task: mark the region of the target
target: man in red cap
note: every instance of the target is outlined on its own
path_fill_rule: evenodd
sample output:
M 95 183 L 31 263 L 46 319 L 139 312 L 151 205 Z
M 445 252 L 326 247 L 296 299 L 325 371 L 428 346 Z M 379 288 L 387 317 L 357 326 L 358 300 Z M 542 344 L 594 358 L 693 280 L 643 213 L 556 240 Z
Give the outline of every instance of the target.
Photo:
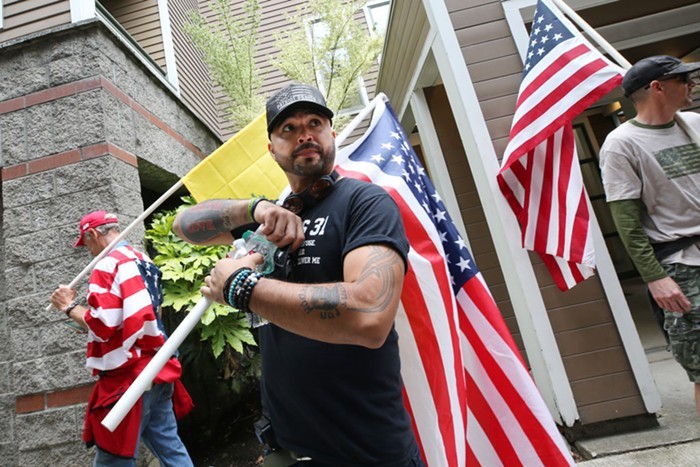
M 695 383 L 695 408 L 700 415 L 700 221 L 700 147 L 675 121 L 677 111 L 691 106 L 700 62 L 685 63 L 674 57 L 663 55 L 641 59 L 627 72 L 622 82 L 623 93 L 634 102 L 637 114 L 610 133 L 600 151 L 600 161 L 605 193 L 620 237 L 655 302 L 663 311 L 663 322 L 674 357 L 686 371 L 690 380 Z M 692 128 L 700 132 L 700 115 L 687 111 L 682 118 Z
M 88 446 L 97 445 L 95 465 L 135 466 L 139 438 L 143 440 L 162 465 L 193 466 L 185 447 L 178 435 L 175 412 L 184 416 L 192 407 L 191 399 L 180 382 L 181 366 L 176 358 L 171 358 L 155 379 L 152 388 L 144 394 L 113 433 L 102 426 L 101 422 L 116 402 L 152 358 L 165 341 L 159 316 L 162 300 L 161 273 L 147 256 L 122 241 L 115 245 L 107 255 L 97 263 L 89 279 L 86 307 L 78 303 L 75 290 L 61 284 L 51 296 L 52 305 L 88 331 L 87 365 L 98 378 L 88 403 L 83 438 Z M 86 246 L 94 257 L 100 254 L 119 234 L 118 218 L 107 211 L 96 211 L 83 216 L 79 226 L 79 236 L 74 247 Z

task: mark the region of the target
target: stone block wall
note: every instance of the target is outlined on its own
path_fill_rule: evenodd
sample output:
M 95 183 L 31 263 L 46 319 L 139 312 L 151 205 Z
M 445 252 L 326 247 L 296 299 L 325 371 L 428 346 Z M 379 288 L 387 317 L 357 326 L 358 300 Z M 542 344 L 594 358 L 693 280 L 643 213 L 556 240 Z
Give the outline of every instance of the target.
M 177 180 L 221 143 L 216 136 L 127 50 L 97 21 L 0 49 L 0 162 L 2 166 L 0 272 L 0 365 L 0 429 L 4 435 L 0 443 L 2 465 L 89 465 L 93 454 L 80 443 L 85 403 L 94 380 L 84 363 L 86 338 L 66 325 L 66 319 L 58 310 L 46 311 L 49 296 L 58 283 L 69 283 L 91 260 L 86 251 L 73 250 L 79 217 L 93 209 L 106 209 L 117 214 L 124 228 L 144 210 L 140 187 L 149 185 L 148 175 L 156 167 L 163 178 Z M 129 237 L 132 242 L 141 243 L 144 227 L 139 225 Z M 138 169 L 145 162 L 149 171 Z M 77 289 L 84 292 L 84 280 Z

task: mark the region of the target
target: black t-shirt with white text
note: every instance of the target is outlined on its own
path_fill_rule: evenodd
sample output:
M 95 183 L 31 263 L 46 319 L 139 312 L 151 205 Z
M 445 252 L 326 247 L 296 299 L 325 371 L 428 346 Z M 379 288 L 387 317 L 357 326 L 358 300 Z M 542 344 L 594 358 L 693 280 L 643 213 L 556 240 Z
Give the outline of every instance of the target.
M 336 466 L 404 466 L 419 452 L 403 402 L 397 332 L 393 329 L 380 349 L 369 349 L 361 346 L 330 344 L 302 337 L 271 324 L 258 328 L 263 364 L 263 403 L 269 414 L 277 440 L 282 447 L 297 454 L 310 457 L 316 462 Z M 394 248 L 405 261 L 409 249 L 398 208 L 392 199 L 381 187 L 353 179 L 339 179 L 328 196 L 302 213 L 306 240 L 293 257 L 288 281 L 299 283 L 323 283 L 343 281 L 343 259 L 352 249 L 371 244 L 382 244 Z M 330 309 L 320 312 L 331 320 L 336 310 Z

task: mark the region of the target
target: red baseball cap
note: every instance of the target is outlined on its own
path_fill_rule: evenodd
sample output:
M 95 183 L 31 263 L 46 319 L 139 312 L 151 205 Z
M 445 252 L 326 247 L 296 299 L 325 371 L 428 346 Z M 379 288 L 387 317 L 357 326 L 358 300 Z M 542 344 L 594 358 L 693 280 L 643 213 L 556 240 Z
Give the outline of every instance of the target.
M 82 217 L 79 226 L 79 235 L 78 239 L 74 245 L 74 247 L 83 246 L 85 245 L 83 239 L 85 232 L 91 228 L 93 228 L 107 224 L 118 223 L 117 215 L 101 210 L 89 213 Z

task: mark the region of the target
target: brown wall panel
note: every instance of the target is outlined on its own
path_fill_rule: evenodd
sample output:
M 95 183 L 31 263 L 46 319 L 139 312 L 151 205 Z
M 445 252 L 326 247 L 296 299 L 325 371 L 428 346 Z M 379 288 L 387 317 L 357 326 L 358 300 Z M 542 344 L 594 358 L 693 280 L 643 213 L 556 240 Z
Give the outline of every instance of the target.
M 510 127 L 510 121 L 512 120 L 513 112 L 517 99 L 517 94 L 511 94 L 509 95 L 481 101 L 481 107 L 485 120 L 490 120 L 501 117 L 507 117 L 509 120 L 508 127 Z
M 510 133 L 510 128 L 512 124 L 512 115 L 505 116 L 499 117 L 486 121 L 487 127 L 492 138 L 501 138 L 505 137 L 507 138 Z
M 616 373 L 618 374 L 605 375 L 572 382 L 571 386 L 577 401 L 577 405 L 583 406 L 632 397 L 638 392 L 636 385 L 625 373 Z M 615 412 L 608 414 L 608 418 L 614 418 Z M 601 392 L 600 387 L 606 388 Z
M 71 21 L 69 0 L 25 0 L 13 1 L 3 0 L 3 28 L 0 32 L 0 43 L 70 23 Z
M 624 354 L 618 351 L 617 348 L 609 348 L 583 354 L 579 354 L 566 357 L 563 360 L 567 373 L 572 381 L 582 380 L 604 374 L 612 374 L 630 370 L 629 363 Z
M 518 88 L 521 81 L 522 70 L 505 75 L 501 75 L 489 80 L 474 81 L 474 86 L 476 93 L 480 100 L 486 100 L 506 96 L 517 95 Z
M 615 399 L 594 404 L 579 406 L 578 408 L 581 421 L 582 424 L 590 424 L 610 420 L 613 418 L 622 418 L 632 416 L 646 412 L 644 405 L 640 398 L 633 396 L 619 399 Z
M 508 38 L 512 41 L 511 33 L 506 20 L 496 20 L 489 23 L 477 25 L 466 29 L 456 29 L 455 33 L 459 43 L 464 47 L 485 43 L 489 44 L 492 41 L 503 38 Z
M 173 42 L 178 70 L 178 76 L 181 98 L 198 113 L 200 117 L 217 135 L 221 135 L 219 120 L 218 102 L 213 93 L 213 87 L 208 70 L 202 59 L 202 55 L 188 36 L 184 33 L 183 28 L 189 12 L 198 10 L 198 0 L 169 0 L 169 7 L 170 18 L 173 34 Z
M 556 337 L 561 354 L 563 357 L 617 347 L 622 345 L 616 326 L 612 323 L 605 323 L 600 325 L 562 332 L 557 333 Z
M 522 70 L 522 63 L 520 57 L 517 53 L 512 53 L 511 55 L 498 57 L 486 62 L 479 62 L 472 65 L 470 64 L 468 68 L 471 77 L 475 82 L 502 77 L 502 76 L 512 74 L 518 74 L 518 83 Z
M 167 72 L 166 67 L 163 42 L 158 5 L 158 0 L 100 0 L 100 2 L 116 20 L 147 53 L 163 70 Z
M 474 7 L 462 9 L 458 8 L 451 11 L 450 16 L 452 22 L 456 30 L 465 28 L 469 28 L 483 24 L 489 24 L 501 15 L 503 10 L 499 0 L 493 0 L 491 1 L 475 2 Z
M 589 302 L 578 303 L 570 306 L 560 307 L 550 312 L 549 317 L 550 321 L 555 333 L 579 329 L 591 326 L 596 326 L 610 322 L 610 313 L 607 306 L 601 306 L 599 301 Z
M 513 41 L 511 37 L 506 37 L 497 39 L 488 43 L 488 47 L 485 47 L 480 43 L 469 45 L 462 48 L 462 52 L 465 59 L 470 63 L 476 63 L 491 60 L 494 58 L 512 55 Z

